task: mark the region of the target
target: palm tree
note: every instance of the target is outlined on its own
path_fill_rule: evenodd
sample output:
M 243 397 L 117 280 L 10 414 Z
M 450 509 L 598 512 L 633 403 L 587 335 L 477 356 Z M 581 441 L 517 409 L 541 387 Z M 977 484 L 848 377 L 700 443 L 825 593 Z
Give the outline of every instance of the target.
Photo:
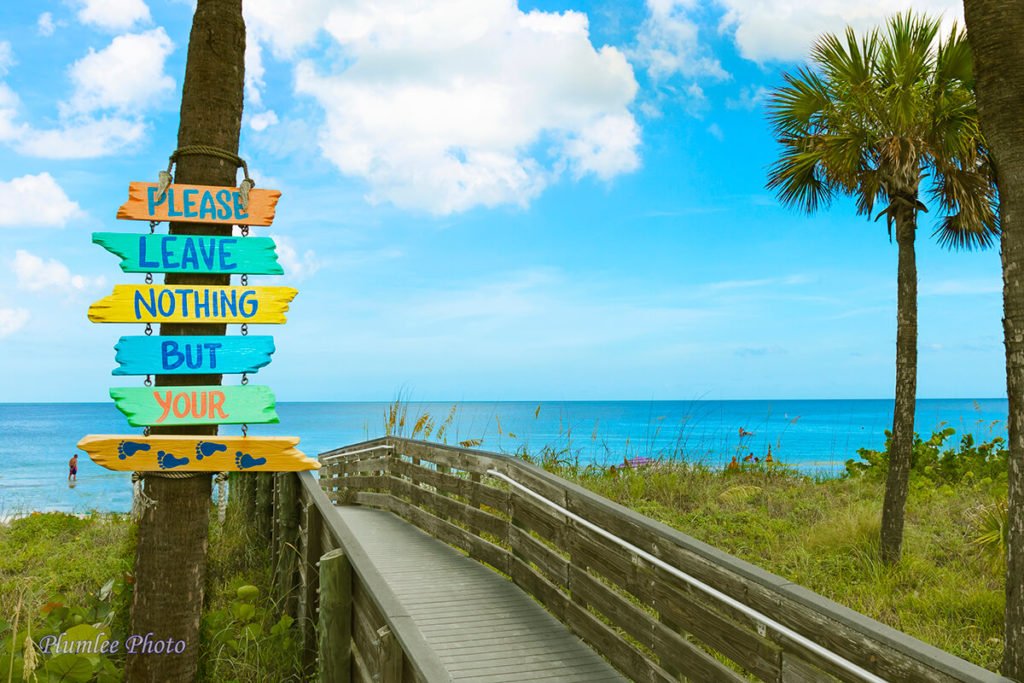
M 1000 189 L 1004 291 L 1004 328 L 1009 408 L 1009 535 L 1007 548 L 1006 604 L 1004 626 L 1005 645 L 1001 669 L 1003 674 L 1016 680 L 1024 680 L 1024 279 L 1021 274 L 1024 263 L 1024 55 L 1020 37 L 1024 32 L 1024 4 L 997 0 L 964 0 L 965 17 L 977 74 L 977 99 L 981 125 L 991 145 L 991 153 Z
M 1000 230 L 995 211 L 997 198 L 985 145 L 979 130 L 974 97 L 971 54 L 964 31 L 954 26 L 946 41 L 937 40 L 939 21 L 909 12 L 889 18 L 883 30 L 875 29 L 859 40 L 849 28 L 844 41 L 834 34 L 824 34 L 811 49 L 812 66 L 784 76 L 786 84 L 773 93 L 769 101 L 769 119 L 783 152 L 769 172 L 768 188 L 775 190 L 783 204 L 812 213 L 840 194 L 854 197 L 858 214 L 872 216 L 878 203 L 882 207 L 875 220 L 885 215 L 891 241 L 894 231 L 898 248 L 896 370 L 894 417 L 880 539 L 881 557 L 890 564 L 900 558 L 914 425 L 917 361 L 917 277 L 914 248 L 918 213 L 927 209 L 920 199 L 922 180 L 929 179 L 928 194 L 943 214 L 934 235 L 942 245 L 956 249 L 991 247 Z
M 135 653 L 127 656 L 126 681 L 196 681 L 200 618 L 203 604 L 211 486 L 209 475 L 179 479 L 146 477 L 145 494 L 158 503 L 144 511 L 139 520 L 135 562 L 135 582 L 129 632 L 185 641 L 183 652 Z M 197 0 L 191 31 L 183 86 L 177 146 L 206 145 L 237 153 L 243 104 L 245 32 L 240 0 Z M 177 161 L 175 182 L 185 184 L 236 186 L 236 167 L 215 156 L 192 154 Z M 159 332 L 164 335 L 225 334 L 225 326 L 188 323 L 164 323 Z M 231 226 L 188 223 L 170 223 L 169 234 L 206 234 L 230 236 Z M 229 275 L 166 274 L 165 284 L 229 284 Z M 221 383 L 221 375 L 157 376 L 156 385 Z M 153 433 L 217 434 L 217 426 L 153 427 Z

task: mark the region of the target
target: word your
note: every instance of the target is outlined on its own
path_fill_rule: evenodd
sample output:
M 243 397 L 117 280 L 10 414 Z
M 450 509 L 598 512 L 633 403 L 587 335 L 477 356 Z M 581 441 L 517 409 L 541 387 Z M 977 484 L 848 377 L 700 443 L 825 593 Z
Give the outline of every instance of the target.
M 240 291 L 236 288 L 218 290 L 185 288 L 165 289 L 148 288 L 134 291 L 134 309 L 136 318 L 141 320 L 143 307 L 150 316 L 169 317 L 174 316 L 179 308 L 181 317 L 191 317 L 196 319 L 217 318 L 240 315 L 245 318 L 250 318 L 256 315 L 259 309 L 258 293 L 251 289 Z M 189 307 L 190 302 L 192 314 Z
M 172 185 L 168 187 L 164 195 L 157 198 L 158 186 L 147 187 L 147 209 L 149 214 L 153 214 L 156 208 L 166 203 L 168 218 L 185 218 L 218 220 L 240 220 L 248 218 L 248 211 L 242 208 L 239 191 L 225 188 L 215 191 L 209 189 L 202 191 L 192 188 L 180 190 Z
M 89 655 L 118 653 L 121 648 L 121 641 L 109 639 L 104 632 L 99 632 L 93 640 L 84 639 L 70 640 L 64 632 L 58 636 L 48 635 L 41 638 L 38 644 L 43 654 L 76 654 Z M 145 654 L 182 653 L 186 647 L 186 641 L 169 638 L 165 640 L 154 640 L 150 638 L 154 635 L 151 631 L 144 636 L 136 635 L 129 636 L 124 643 L 126 654 Z
M 163 235 L 159 237 L 160 249 L 158 254 L 154 253 L 147 254 L 147 236 L 140 234 L 138 244 L 138 260 L 140 267 L 146 267 L 161 271 L 167 269 L 200 270 L 200 258 L 207 271 L 228 272 L 238 269 L 238 264 L 230 260 L 232 256 L 230 249 L 238 240 L 234 238 L 206 238 L 195 236 Z M 181 240 L 179 260 L 177 252 L 178 240 Z
M 212 370 L 217 369 L 216 351 L 222 347 L 222 343 L 202 343 L 194 344 L 184 343 L 184 351 L 179 350 L 179 343 L 175 341 L 164 341 L 161 345 L 161 361 L 163 370 L 174 370 L 181 367 L 183 363 L 190 369 L 198 369 L 204 365 L 204 350 L 206 351 L 209 360 L 207 367 Z M 193 359 L 193 349 L 195 357 Z
M 171 391 L 162 392 L 154 391 L 153 395 L 163 412 L 156 422 L 160 423 L 164 421 L 172 411 L 176 418 L 184 418 L 190 416 L 199 419 L 205 417 L 216 418 L 215 411 L 223 420 L 229 416 L 223 411 L 225 396 L 223 391 L 196 391 L 175 393 Z

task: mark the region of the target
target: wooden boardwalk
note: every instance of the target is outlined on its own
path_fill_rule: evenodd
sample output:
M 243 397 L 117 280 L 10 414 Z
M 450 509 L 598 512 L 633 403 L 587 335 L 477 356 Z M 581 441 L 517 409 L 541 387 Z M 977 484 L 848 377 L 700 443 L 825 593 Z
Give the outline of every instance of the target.
M 334 508 L 358 539 L 372 562 L 394 592 L 454 680 L 489 682 L 535 681 L 598 682 L 626 680 L 601 657 L 515 584 L 388 511 L 358 506 L 341 506 Z

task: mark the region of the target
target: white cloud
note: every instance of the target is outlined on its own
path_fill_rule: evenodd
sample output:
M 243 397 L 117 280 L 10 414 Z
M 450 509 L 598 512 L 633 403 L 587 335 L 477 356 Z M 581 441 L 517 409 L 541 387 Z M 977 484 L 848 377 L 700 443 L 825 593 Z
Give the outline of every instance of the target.
M 300 255 L 295 247 L 294 242 L 289 238 L 278 235 L 271 235 L 276 245 L 276 250 L 279 262 L 283 268 L 288 280 L 299 281 L 306 279 L 316 273 L 321 265 L 312 249 L 307 250 Z
M 276 125 L 279 121 L 274 111 L 268 110 L 269 111 L 262 112 L 252 115 L 249 119 L 249 124 L 252 129 L 256 131 L 261 131 L 271 125 Z
M 0 338 L 8 336 L 16 332 L 25 326 L 29 318 L 29 313 L 26 309 L 18 308 L 0 308 Z
M 0 41 L 0 76 L 6 75 L 10 68 L 16 63 L 10 42 L 6 41 Z
M 261 44 L 258 38 L 253 37 L 247 40 L 244 57 L 245 81 L 245 100 L 247 105 L 261 105 L 261 91 L 265 85 L 264 81 L 265 69 L 263 65 Z
M 578 136 L 566 142 L 566 154 L 571 161 L 577 177 L 589 173 L 593 173 L 603 180 L 607 180 L 622 172 L 632 171 L 639 167 L 639 159 L 635 150 L 640 143 L 639 127 L 630 114 L 605 116 L 583 127 Z
M 740 109 L 751 111 L 762 106 L 768 98 L 770 94 L 770 90 L 762 86 L 755 87 L 751 86 L 745 86 L 740 91 L 738 97 L 734 98 L 727 98 L 726 105 L 729 109 Z
M 53 159 L 77 159 L 107 156 L 122 150 L 140 141 L 145 133 L 145 125 L 141 120 L 118 117 L 104 117 L 97 119 L 86 118 L 73 122 L 66 122 L 63 128 L 44 130 L 36 130 L 24 125 L 15 139 L 8 139 L 19 153 L 30 156 Z M 0 140 L 5 139 L 2 133 L 2 121 L 0 121 Z M 0 120 L 4 114 L 0 110 Z
M 44 12 L 39 17 L 37 23 L 37 33 L 41 36 L 51 36 L 55 31 L 56 25 L 53 20 L 53 16 L 51 12 Z
M 164 73 L 165 61 L 174 46 L 162 27 L 142 33 L 118 36 L 105 48 L 97 52 L 93 50 L 72 65 L 68 73 L 75 88 L 69 99 L 59 103 L 60 126 L 44 129 L 17 122 L 20 106 L 19 97 L 5 84 L 0 82 L 0 142 L 5 142 L 22 154 L 52 159 L 91 158 L 115 154 L 139 142 L 145 134 L 144 112 L 160 101 L 161 96 L 174 89 L 175 81 Z
M 0 181 L 0 227 L 64 227 L 69 220 L 81 214 L 81 209 L 77 203 L 70 200 L 59 185 L 47 172 L 36 175 L 27 175 L 7 181 Z
M 17 288 L 29 291 L 55 290 L 68 292 L 73 291 L 80 291 L 90 287 L 98 287 L 105 285 L 105 278 L 101 276 L 96 278 L 88 278 L 84 276 L 72 274 L 66 265 L 55 259 L 46 260 L 24 250 L 17 250 L 11 266 L 17 279 Z
M 647 0 L 648 15 L 638 32 L 636 46 L 631 51 L 631 56 L 645 66 L 654 79 L 663 80 L 676 75 L 692 78 L 707 77 L 722 80 L 729 78 L 729 74 L 723 69 L 719 61 L 699 40 L 699 22 L 692 16 L 699 7 L 697 0 Z
M 147 32 L 117 36 L 108 46 L 98 52 L 92 50 L 70 68 L 70 76 L 76 89 L 66 106 L 72 113 L 87 113 L 104 109 L 113 109 L 120 112 L 135 113 L 149 106 L 153 100 L 174 89 L 175 80 L 164 73 L 165 60 L 175 47 L 162 26 Z
M 923 296 L 937 296 L 994 294 L 1003 292 L 1003 283 L 998 277 L 972 280 L 949 280 L 933 282 L 921 282 L 920 293 Z
M 606 179 L 638 167 L 639 129 L 628 109 L 637 89 L 632 70 L 622 53 L 613 47 L 593 48 L 584 13 L 519 12 L 513 0 L 440 0 L 428 3 L 411 0 L 356 0 L 339 7 L 307 1 L 287 8 L 293 19 L 274 3 L 258 2 L 246 6 L 250 30 L 280 54 L 294 54 L 324 31 L 342 48 L 342 60 L 300 61 L 295 72 L 297 92 L 314 98 L 324 109 L 325 121 L 319 137 L 322 153 L 343 173 L 365 179 L 369 185 L 368 200 L 445 214 L 480 206 L 529 203 L 566 168 Z
M 78 11 L 78 18 L 80 22 L 111 30 L 128 30 L 138 22 L 149 22 L 151 18 L 148 7 L 143 0 L 84 0 L 82 8 Z
M 842 33 L 849 25 L 859 34 L 882 24 L 886 18 L 906 8 L 906 4 L 885 0 L 790 0 L 769 2 L 746 0 L 716 0 L 726 11 L 721 25 L 724 30 L 732 31 L 740 54 L 747 59 L 762 63 L 774 61 L 798 61 L 807 57 L 811 44 L 824 32 Z M 946 32 L 954 19 L 963 27 L 962 3 L 957 0 L 919 0 L 914 3 L 914 11 L 943 16 Z
M 338 4 L 333 0 L 295 0 L 288 2 L 277 0 L 247 0 L 242 7 L 247 28 L 250 32 L 250 41 L 254 38 L 265 40 L 270 44 L 275 55 L 282 58 L 292 57 L 299 47 L 313 41 L 322 29 L 332 6 Z
M 724 134 L 720 126 L 716 123 L 712 123 L 708 126 L 707 131 L 714 137 L 720 141 L 724 141 Z

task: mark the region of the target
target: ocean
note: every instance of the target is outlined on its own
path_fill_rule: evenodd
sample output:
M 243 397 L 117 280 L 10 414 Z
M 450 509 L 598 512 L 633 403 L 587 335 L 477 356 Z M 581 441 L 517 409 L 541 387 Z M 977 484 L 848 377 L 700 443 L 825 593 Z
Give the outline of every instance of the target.
M 741 401 L 634 401 L 407 403 L 404 435 L 408 435 L 417 419 L 426 413 L 440 426 L 455 404 L 455 414 L 446 435 L 448 443 L 482 438 L 479 448 L 511 454 L 524 447 L 535 453 L 548 446 L 581 463 L 617 464 L 630 457 L 674 457 L 721 467 L 735 454 L 763 457 L 770 446 L 774 457 L 808 472 L 835 476 L 843 471 L 843 463 L 861 448 L 881 449 L 892 418 L 892 400 L 749 400 Z M 131 504 L 130 474 L 102 469 L 80 452 L 77 485 L 68 487 L 67 462 L 77 450 L 75 444 L 85 434 L 138 434 L 112 404 L 55 403 L 49 404 L 0 404 L 0 517 L 35 510 L 128 512 Z M 350 403 L 278 403 L 279 425 L 250 425 L 249 434 L 300 436 L 300 449 L 310 455 L 383 435 L 387 402 Z M 959 433 L 972 433 L 978 441 L 1006 435 L 1007 399 L 918 399 L 915 429 L 927 438 L 932 430 L 951 425 Z M 241 433 L 238 426 L 227 426 L 221 433 Z

